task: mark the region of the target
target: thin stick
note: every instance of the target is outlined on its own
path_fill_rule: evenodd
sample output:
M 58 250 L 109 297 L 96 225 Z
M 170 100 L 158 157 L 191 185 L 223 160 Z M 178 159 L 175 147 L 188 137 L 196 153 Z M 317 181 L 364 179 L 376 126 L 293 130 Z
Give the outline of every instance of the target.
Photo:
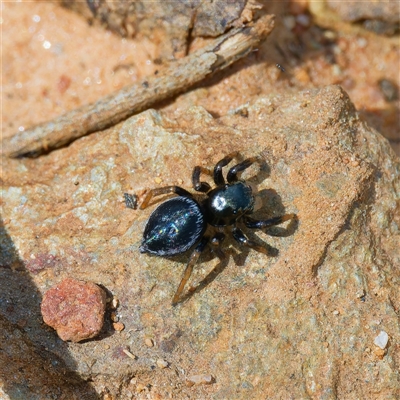
M 82 136 L 111 127 L 133 115 L 151 107 L 156 103 L 171 97 L 190 87 L 212 74 L 227 67 L 239 59 L 244 57 L 256 48 L 267 36 L 273 30 L 274 16 L 268 15 L 261 18 L 255 22 L 240 28 L 234 29 L 216 39 L 210 44 L 175 62 L 155 76 L 149 77 L 140 83 L 128 86 L 113 94 L 106 96 L 95 103 L 83 106 L 58 117 L 52 121 L 38 125 L 23 132 L 19 132 L 12 136 L 3 140 L 2 147 L 2 153 L 12 158 L 25 157 L 36 157 L 46 152 L 63 146 Z

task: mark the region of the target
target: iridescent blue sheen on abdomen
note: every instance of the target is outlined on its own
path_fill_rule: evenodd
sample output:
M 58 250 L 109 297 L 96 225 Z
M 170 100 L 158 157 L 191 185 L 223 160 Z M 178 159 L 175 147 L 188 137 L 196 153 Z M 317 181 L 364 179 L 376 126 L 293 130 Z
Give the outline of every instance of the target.
M 143 240 L 140 249 L 141 252 L 152 253 L 161 256 L 170 256 L 182 253 L 190 248 L 201 239 L 204 233 L 207 225 L 200 206 L 194 199 L 185 197 L 176 197 L 162 203 L 151 215 L 144 230 Z

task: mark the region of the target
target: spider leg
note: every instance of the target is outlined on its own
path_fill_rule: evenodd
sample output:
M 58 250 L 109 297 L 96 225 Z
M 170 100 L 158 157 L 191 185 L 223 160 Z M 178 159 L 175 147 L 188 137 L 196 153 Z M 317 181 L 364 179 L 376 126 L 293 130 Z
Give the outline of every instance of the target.
M 226 256 L 220 247 L 221 244 L 225 238 L 225 234 L 221 232 L 218 232 L 211 238 L 210 243 L 211 247 L 212 245 L 212 251 L 217 255 L 219 259 L 223 260 Z
M 210 175 L 212 175 L 212 172 L 205 168 L 198 166 L 196 166 L 193 171 L 192 178 L 192 183 L 194 190 L 198 191 L 199 192 L 207 193 L 211 188 L 211 186 L 206 182 L 204 182 L 200 181 L 200 174 L 203 173 Z
M 286 221 L 294 218 L 296 214 L 287 214 L 285 215 L 264 220 L 256 220 L 250 217 L 246 216 L 245 215 L 242 219 L 246 227 L 253 229 L 263 229 L 272 226 L 278 225 Z
M 222 168 L 232 161 L 232 159 L 238 155 L 238 152 L 233 152 L 225 157 L 221 160 L 215 165 L 213 175 L 215 184 L 218 186 L 226 184 L 224 178 L 222 174 Z
M 234 238 L 238 243 L 262 253 L 269 255 L 269 253 L 267 249 L 250 240 L 245 236 L 241 230 L 236 227 L 235 226 L 232 230 L 232 234 Z
M 225 234 L 221 232 L 217 232 L 210 240 L 209 243 L 211 247 L 211 251 L 216 254 L 220 261 L 225 260 L 226 260 L 226 256 L 224 252 L 221 250 L 220 246 L 223 241 L 225 238 Z M 204 282 L 207 281 L 207 278 L 211 277 L 215 271 L 215 268 L 213 271 L 209 273 L 205 279 L 198 285 L 195 287 L 191 286 L 188 290 L 189 293 L 194 293 L 200 287 L 201 287 Z
M 174 193 L 180 196 L 192 198 L 192 194 L 184 189 L 177 186 L 168 186 L 164 187 L 152 189 L 146 194 L 146 196 L 143 201 L 139 207 L 142 210 L 148 207 L 151 200 L 154 197 L 165 194 Z
M 257 161 L 257 157 L 253 157 L 247 159 L 231 168 L 230 169 L 227 174 L 227 179 L 228 183 L 232 183 L 237 181 L 238 179 L 237 174 L 251 166 L 253 163 Z
M 172 301 L 172 305 L 175 306 L 179 302 L 181 294 L 184 288 L 192 273 L 194 267 L 200 255 L 205 248 L 208 242 L 208 238 L 203 237 L 199 244 L 195 248 L 190 257 L 187 265 L 182 277 L 181 281 L 175 294 Z

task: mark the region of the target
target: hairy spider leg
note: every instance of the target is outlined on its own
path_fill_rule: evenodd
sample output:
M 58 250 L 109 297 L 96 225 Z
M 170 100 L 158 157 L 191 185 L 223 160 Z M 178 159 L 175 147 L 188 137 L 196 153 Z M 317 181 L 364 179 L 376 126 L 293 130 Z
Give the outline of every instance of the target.
M 182 292 L 184 288 L 192 273 L 194 266 L 198 260 L 200 255 L 205 248 L 208 242 L 208 238 L 203 237 L 199 243 L 195 248 L 190 257 L 182 277 L 181 281 L 175 294 L 172 301 L 172 305 L 175 306 L 179 301 Z
M 166 187 L 151 189 L 146 195 L 146 196 L 143 201 L 139 207 L 142 210 L 148 207 L 151 200 L 154 197 L 165 194 L 174 193 L 180 196 L 192 198 L 192 194 L 186 190 L 177 186 L 166 186 Z
M 238 164 L 229 169 L 229 170 L 227 174 L 227 179 L 228 183 L 232 183 L 237 181 L 238 179 L 237 174 L 242 171 L 250 167 L 253 163 L 257 161 L 257 157 L 251 157 L 253 158 L 249 158 Z
M 212 172 L 205 168 L 200 166 L 196 166 L 193 171 L 192 178 L 192 184 L 195 191 L 206 193 L 210 190 L 211 190 L 211 186 L 206 182 L 200 181 L 200 174 L 203 173 L 207 174 L 211 176 L 212 176 Z
M 222 172 L 222 168 L 231 162 L 233 158 L 235 158 L 238 154 L 238 152 L 233 152 L 222 159 L 215 165 L 213 173 L 214 181 L 217 186 L 225 185 L 225 181 Z
M 294 218 L 296 214 L 290 213 L 292 214 L 287 214 L 285 215 L 264 220 L 257 220 L 247 216 L 244 216 L 243 219 L 242 219 L 246 227 L 253 229 L 263 229 L 272 226 L 278 225 L 286 221 Z
M 257 251 L 269 255 L 268 250 L 264 247 L 248 239 L 239 228 L 235 227 L 232 230 L 232 234 L 234 238 L 238 243 L 250 248 L 251 248 Z

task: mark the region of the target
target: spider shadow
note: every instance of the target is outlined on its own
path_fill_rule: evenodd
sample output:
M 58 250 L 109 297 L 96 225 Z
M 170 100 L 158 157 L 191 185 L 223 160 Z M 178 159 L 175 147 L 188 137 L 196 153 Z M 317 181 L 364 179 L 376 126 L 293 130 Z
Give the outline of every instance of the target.
M 259 165 L 259 169 L 256 174 L 253 175 L 246 179 L 246 182 L 252 184 L 258 185 L 260 184 L 269 177 L 271 173 L 271 169 L 268 164 L 264 159 L 260 158 L 259 158 L 257 162 L 254 163 Z M 239 160 L 242 161 L 244 160 Z
M 261 200 L 261 205 L 251 216 L 252 218 L 261 220 L 268 219 L 286 214 L 286 210 L 282 202 L 281 196 L 273 189 L 263 189 L 257 193 L 257 197 Z M 270 236 L 277 237 L 285 237 L 292 236 L 298 228 L 298 224 L 299 222 L 296 214 L 285 227 L 277 225 L 266 228 L 262 230 L 257 230 L 263 232 Z M 246 232 L 253 232 L 258 231 L 252 229 L 246 228 Z M 274 210 L 273 215 L 269 210 Z
M 209 248 L 202 253 L 199 262 L 209 262 L 218 257 L 219 261 L 215 267 L 194 287 L 189 287 L 185 294 L 183 294 L 177 304 L 181 304 L 186 302 L 193 296 L 203 290 L 208 286 L 225 270 L 229 263 L 231 256 L 237 266 L 242 267 L 246 264 L 246 260 L 249 254 L 252 249 L 248 247 L 242 246 L 232 240 L 228 239 L 227 242 L 231 246 L 223 250 L 223 256 L 216 254 Z M 251 240 L 253 240 L 258 244 L 263 246 L 268 251 L 268 256 L 275 257 L 279 254 L 278 250 L 260 239 L 256 235 L 252 234 Z
M 188 289 L 186 293 L 182 295 L 177 304 L 181 304 L 187 301 L 194 295 L 200 292 L 206 288 L 210 284 L 223 272 L 228 265 L 229 261 L 229 256 L 225 255 L 224 257 L 219 257 L 210 250 L 207 258 L 201 261 L 208 261 L 217 257 L 219 258 L 219 263 L 198 283 L 196 287 Z M 207 255 L 205 251 L 202 255 Z

